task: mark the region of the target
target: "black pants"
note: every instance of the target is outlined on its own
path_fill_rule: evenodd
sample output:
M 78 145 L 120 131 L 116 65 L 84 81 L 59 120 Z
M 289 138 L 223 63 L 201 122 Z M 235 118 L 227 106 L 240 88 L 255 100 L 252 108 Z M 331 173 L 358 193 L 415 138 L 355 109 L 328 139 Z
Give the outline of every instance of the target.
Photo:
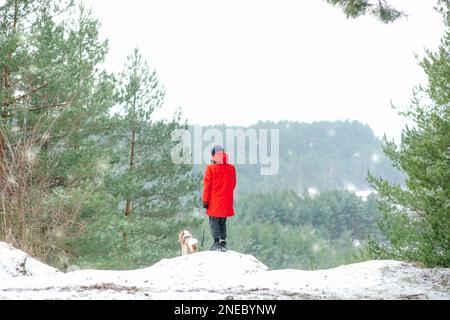
M 226 232 L 226 222 L 227 218 L 223 218 L 213 217 L 209 216 L 209 222 L 211 230 L 211 233 L 214 240 L 220 239 L 221 240 L 226 240 L 227 235 Z

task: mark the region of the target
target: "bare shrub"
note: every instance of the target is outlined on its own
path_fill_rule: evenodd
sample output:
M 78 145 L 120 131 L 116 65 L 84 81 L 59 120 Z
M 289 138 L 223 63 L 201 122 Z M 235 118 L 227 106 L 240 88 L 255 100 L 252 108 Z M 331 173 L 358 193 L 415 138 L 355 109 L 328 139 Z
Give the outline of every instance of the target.
M 27 127 L 26 120 L 21 128 L 9 129 L 0 121 L 0 148 L 1 152 L 0 163 L 0 238 L 16 247 L 41 260 L 61 266 L 68 265 L 69 255 L 65 248 L 65 244 L 69 240 L 80 235 L 84 227 L 77 219 L 83 198 L 87 194 L 74 196 L 69 185 L 64 185 L 62 178 L 52 176 L 52 171 L 58 164 L 58 153 L 47 151 L 48 141 L 51 136 L 51 124 L 42 125 L 38 120 L 31 128 Z

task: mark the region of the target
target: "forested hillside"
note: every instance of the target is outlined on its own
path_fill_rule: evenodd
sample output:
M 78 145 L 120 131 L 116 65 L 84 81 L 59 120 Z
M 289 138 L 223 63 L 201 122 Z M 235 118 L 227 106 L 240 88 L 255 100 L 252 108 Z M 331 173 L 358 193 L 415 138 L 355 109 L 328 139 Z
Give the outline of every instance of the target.
M 369 170 L 373 175 L 386 177 L 388 181 L 395 183 L 404 183 L 404 175 L 391 166 L 391 161 L 384 156 L 382 149 L 382 141 L 376 137 L 370 127 L 357 121 L 325 121 L 310 123 L 304 123 L 289 121 L 281 122 L 260 122 L 248 127 L 233 127 L 220 125 L 216 126 L 203 127 L 203 131 L 212 128 L 220 130 L 224 136 L 227 129 L 232 130 L 241 129 L 245 131 L 249 129 L 255 130 L 264 129 L 268 130 L 279 129 L 279 171 L 277 175 L 265 176 L 260 174 L 261 164 L 252 165 L 248 164 L 242 165 L 236 164 L 238 176 L 238 193 L 280 191 L 290 189 L 302 194 L 307 193 L 309 189 L 315 189 L 319 191 L 332 190 L 368 190 L 367 174 Z M 247 142 L 246 147 L 247 157 L 249 152 L 249 145 Z M 201 171 L 204 166 L 197 166 L 196 170 Z M 198 144 L 201 137 L 194 136 Z M 233 153 L 237 152 L 237 142 Z

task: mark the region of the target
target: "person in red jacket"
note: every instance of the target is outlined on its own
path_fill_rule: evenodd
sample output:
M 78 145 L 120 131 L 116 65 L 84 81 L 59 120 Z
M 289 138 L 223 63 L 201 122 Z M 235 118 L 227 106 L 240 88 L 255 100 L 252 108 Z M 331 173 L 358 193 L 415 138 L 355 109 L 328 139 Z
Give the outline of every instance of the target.
M 233 194 L 236 184 L 236 173 L 234 165 L 228 163 L 228 156 L 221 146 L 215 146 L 211 152 L 212 158 L 211 163 L 206 168 L 203 181 L 203 207 L 207 209 L 206 213 L 209 217 L 209 222 L 214 243 L 211 247 L 211 250 L 226 251 L 226 240 L 227 236 L 226 229 L 226 222 L 228 217 L 234 216 L 233 201 Z

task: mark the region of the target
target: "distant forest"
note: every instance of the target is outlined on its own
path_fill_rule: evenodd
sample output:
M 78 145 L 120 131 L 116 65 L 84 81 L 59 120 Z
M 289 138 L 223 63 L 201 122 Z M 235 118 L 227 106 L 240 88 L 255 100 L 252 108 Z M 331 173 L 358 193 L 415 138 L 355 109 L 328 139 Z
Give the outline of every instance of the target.
M 260 165 L 242 165 L 236 164 L 238 179 L 237 194 L 260 192 L 264 193 L 268 192 L 286 190 L 293 190 L 299 194 L 306 194 L 311 187 L 319 191 L 340 190 L 366 190 L 370 189 L 367 179 L 368 170 L 375 176 L 382 176 L 392 183 L 404 183 L 404 175 L 393 167 L 390 161 L 384 154 L 382 150 L 382 141 L 376 137 L 370 127 L 357 121 L 325 121 L 310 123 L 302 123 L 290 121 L 274 122 L 260 122 L 249 127 L 233 127 L 222 125 L 203 127 L 203 131 L 212 128 L 220 130 L 225 135 L 225 129 L 279 129 L 280 140 L 280 167 L 277 175 L 263 177 L 260 173 Z M 196 165 L 195 171 L 200 172 L 204 171 L 204 165 Z M 245 149 L 248 155 L 248 142 Z M 204 142 L 204 146 L 208 144 Z

